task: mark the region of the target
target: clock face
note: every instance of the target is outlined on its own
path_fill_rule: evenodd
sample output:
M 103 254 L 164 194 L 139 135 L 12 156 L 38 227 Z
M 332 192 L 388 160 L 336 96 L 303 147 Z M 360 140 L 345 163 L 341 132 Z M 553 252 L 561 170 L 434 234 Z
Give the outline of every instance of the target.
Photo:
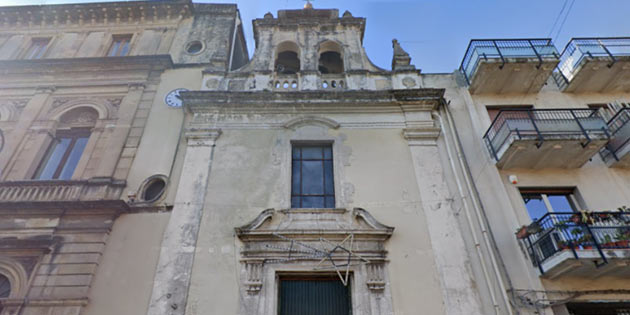
M 182 100 L 180 94 L 180 92 L 184 91 L 188 91 L 187 89 L 183 88 L 179 88 L 171 91 L 165 96 L 165 100 L 164 100 L 167 105 L 171 107 L 181 107 L 182 105 Z

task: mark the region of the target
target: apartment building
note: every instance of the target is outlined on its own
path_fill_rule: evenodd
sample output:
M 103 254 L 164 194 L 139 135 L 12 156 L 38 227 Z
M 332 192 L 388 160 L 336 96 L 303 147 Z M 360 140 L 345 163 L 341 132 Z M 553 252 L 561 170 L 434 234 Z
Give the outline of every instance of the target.
M 453 163 L 452 171 L 461 174 L 448 182 L 455 190 L 460 189 L 466 215 L 461 224 L 470 226 L 466 239 L 468 248 L 481 247 L 486 251 L 473 261 L 478 280 L 499 270 L 501 283 L 488 282 L 481 291 L 495 304 L 512 304 L 511 314 L 627 314 L 630 310 L 629 259 L 630 213 L 625 207 L 630 203 L 628 187 L 630 176 L 627 160 L 629 134 L 627 105 L 630 95 L 630 38 L 573 38 L 561 52 L 549 39 L 492 39 L 471 41 L 459 70 L 452 75 L 425 75 L 426 86 L 438 86 L 446 89 L 445 95 L 448 105 L 442 110 L 448 139 L 449 156 Z M 493 247 L 495 253 L 488 255 L 488 249 Z

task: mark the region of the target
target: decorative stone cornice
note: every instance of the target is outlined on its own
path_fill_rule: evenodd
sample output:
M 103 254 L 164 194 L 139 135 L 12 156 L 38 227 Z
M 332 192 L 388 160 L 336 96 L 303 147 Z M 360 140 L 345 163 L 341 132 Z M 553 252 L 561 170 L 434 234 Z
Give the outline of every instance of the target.
M 306 91 L 282 92 L 260 91 L 252 92 L 230 91 L 190 91 L 181 93 L 185 106 L 194 113 L 210 112 L 220 108 L 234 110 L 238 108 L 276 110 L 285 107 L 294 109 L 299 107 L 303 109 L 311 107 L 320 109 L 329 107 L 332 111 L 340 111 L 344 109 L 357 108 L 363 111 L 370 107 L 374 107 L 384 111 L 400 111 L 403 106 L 407 110 L 432 110 L 436 108 L 443 97 L 444 89 L 406 89 L 404 90 L 374 90 L 366 91 L 362 90 L 330 91 Z
M 191 0 L 177 0 L 175 1 L 148 1 L 101 3 L 20 6 L 0 8 L 0 25 L 5 29 L 27 28 L 70 27 L 129 24 L 133 25 L 142 24 L 155 24 L 168 22 L 172 23 L 181 19 L 191 16 L 193 4 Z
M 195 127 L 191 127 L 186 131 L 185 136 L 187 140 L 188 146 L 214 146 L 216 141 L 221 134 L 222 133 L 220 129 L 212 128 Z
M 408 142 L 409 146 L 434 146 L 438 144 L 436 142 L 440 134 L 440 128 L 432 127 L 434 128 L 407 128 L 403 129 L 403 136 Z
M 173 62 L 170 55 L 148 55 L 144 56 L 105 57 L 85 58 L 71 58 L 49 59 L 17 60 L 4 60 L 0 61 L 0 74 L 33 73 L 41 73 L 53 71 L 71 71 L 75 72 L 112 71 L 144 69 L 148 66 L 164 68 L 169 68 L 173 67 Z

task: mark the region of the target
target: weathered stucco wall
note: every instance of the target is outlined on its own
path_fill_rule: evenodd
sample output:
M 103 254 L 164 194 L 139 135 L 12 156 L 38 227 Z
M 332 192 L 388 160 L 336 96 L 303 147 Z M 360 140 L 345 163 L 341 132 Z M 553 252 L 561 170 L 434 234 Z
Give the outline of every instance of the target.
M 88 296 L 90 302 L 81 314 L 92 315 L 109 315 L 113 314 L 128 315 L 133 315 L 146 313 L 158 258 L 164 229 L 170 217 L 170 213 L 146 213 L 142 214 L 125 214 L 117 219 L 112 229 L 96 273 L 94 277 L 94 284 L 90 289 Z

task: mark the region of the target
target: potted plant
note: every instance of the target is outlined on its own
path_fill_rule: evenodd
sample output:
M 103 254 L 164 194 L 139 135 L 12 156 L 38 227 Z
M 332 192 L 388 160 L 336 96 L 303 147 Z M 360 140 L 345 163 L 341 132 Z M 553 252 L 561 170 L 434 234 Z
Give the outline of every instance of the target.
M 618 229 L 616 236 L 615 235 L 616 241 L 616 246 L 619 247 L 626 248 L 630 247 L 630 229 L 620 229 L 619 231 Z
M 582 248 L 583 249 L 591 249 L 593 248 L 592 237 L 590 234 L 583 234 L 578 240 L 578 242 Z
M 566 242 L 562 240 L 558 240 L 557 243 L 558 250 L 563 250 L 568 249 L 570 248 L 569 244 L 566 243 Z
M 616 242 L 612 240 L 614 239 L 608 234 L 604 235 L 604 242 L 603 246 L 606 247 L 614 247 L 616 246 Z
M 528 232 L 528 226 L 524 225 L 518 228 L 517 229 L 515 234 L 518 239 L 523 239 L 527 238 L 530 234 Z

